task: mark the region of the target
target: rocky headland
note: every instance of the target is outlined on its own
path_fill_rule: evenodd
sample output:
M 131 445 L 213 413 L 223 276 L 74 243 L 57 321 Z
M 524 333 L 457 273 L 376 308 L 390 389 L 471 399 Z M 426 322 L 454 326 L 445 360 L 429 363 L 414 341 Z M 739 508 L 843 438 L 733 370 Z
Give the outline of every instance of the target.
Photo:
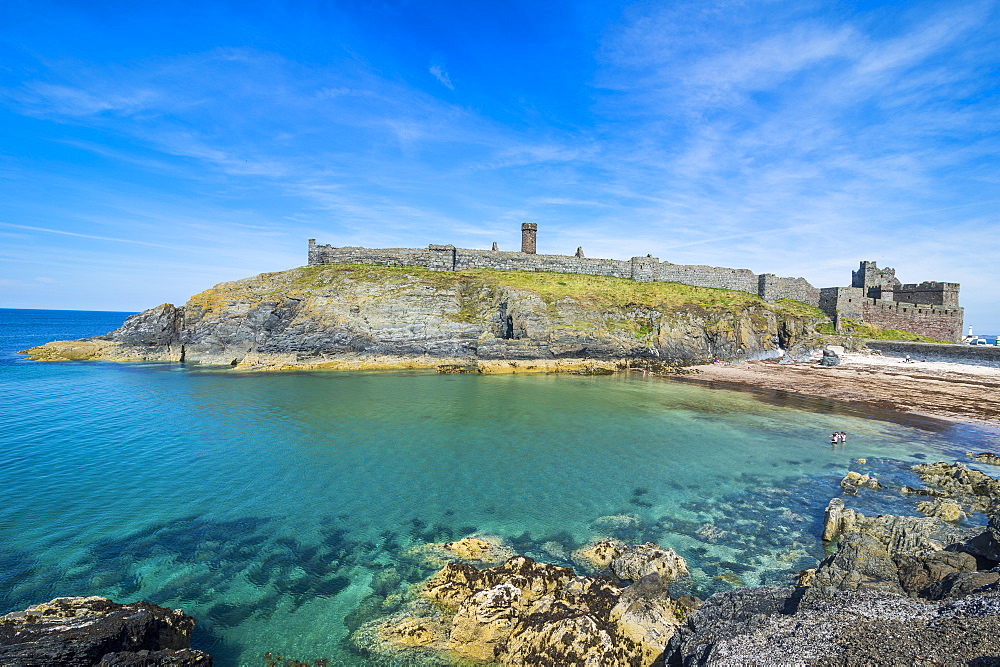
M 485 270 L 438 272 L 420 268 L 333 264 L 300 268 L 223 283 L 192 297 L 184 306 L 164 304 L 130 317 L 122 327 L 108 334 L 80 340 L 53 342 L 24 351 L 35 360 L 185 361 L 266 370 L 313 368 L 338 369 L 427 368 L 448 372 L 607 371 L 623 368 L 636 359 L 646 364 L 683 365 L 709 361 L 715 355 L 727 358 L 763 358 L 809 344 L 817 322 L 826 319 L 819 310 L 791 300 L 767 303 L 756 296 L 742 292 L 585 275 Z

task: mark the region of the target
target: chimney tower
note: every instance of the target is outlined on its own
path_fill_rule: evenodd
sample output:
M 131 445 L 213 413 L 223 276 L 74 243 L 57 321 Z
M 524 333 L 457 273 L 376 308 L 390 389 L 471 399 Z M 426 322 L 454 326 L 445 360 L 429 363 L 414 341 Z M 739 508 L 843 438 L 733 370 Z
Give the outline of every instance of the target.
M 536 254 L 537 223 L 522 223 L 522 235 L 521 252 L 528 254 Z

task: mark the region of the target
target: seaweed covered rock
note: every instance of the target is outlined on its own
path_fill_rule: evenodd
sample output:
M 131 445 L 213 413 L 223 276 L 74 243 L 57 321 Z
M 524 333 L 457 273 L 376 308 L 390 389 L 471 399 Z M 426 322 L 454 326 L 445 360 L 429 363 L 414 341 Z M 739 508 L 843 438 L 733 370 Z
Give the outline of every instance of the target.
M 154 664 L 204 666 L 211 665 L 211 657 L 203 652 L 190 650 L 190 637 L 195 625 L 194 619 L 180 611 L 163 608 L 146 602 L 119 604 L 101 597 L 63 597 L 0 617 L 0 664 L 61 667 L 88 666 L 100 664 L 121 666 Z
M 631 586 L 624 586 L 610 578 L 578 576 L 571 569 L 536 562 L 520 555 L 497 567 L 480 570 L 465 563 L 450 563 L 428 580 L 406 610 L 387 618 L 364 625 L 352 636 L 355 644 L 378 659 L 400 660 L 407 649 L 415 649 L 432 661 L 448 655 L 464 660 L 506 664 L 650 665 L 659 659 L 684 612 L 694 604 L 672 600 L 660 570 L 671 576 L 687 570 L 682 561 L 672 551 L 649 545 L 615 547 L 616 558 L 631 555 L 622 566 L 637 578 Z

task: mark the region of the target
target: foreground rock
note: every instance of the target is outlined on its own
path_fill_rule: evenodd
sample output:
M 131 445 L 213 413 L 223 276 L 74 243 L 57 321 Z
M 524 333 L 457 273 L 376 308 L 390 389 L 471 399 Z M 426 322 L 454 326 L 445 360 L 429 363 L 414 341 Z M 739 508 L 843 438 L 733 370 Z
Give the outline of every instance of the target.
M 429 579 L 405 611 L 362 627 L 353 636 L 355 643 L 378 659 L 389 660 L 417 652 L 429 660 L 460 660 L 517 665 L 650 665 L 659 659 L 683 616 L 695 605 L 693 599 L 672 600 L 667 589 L 671 574 L 687 570 L 673 552 L 650 544 L 623 548 L 607 563 L 620 562 L 621 571 L 639 578 L 627 585 L 610 578 L 577 576 L 572 569 L 539 563 L 519 555 L 498 567 L 480 570 L 463 563 L 450 563 Z
M 194 619 L 178 610 L 167 609 L 144 602 L 120 604 L 98 597 L 63 597 L 0 617 L 0 665 L 33 665 L 41 667 L 67 667 L 101 665 L 128 666 L 170 665 L 198 667 L 209 667 L 213 662 L 208 654 L 190 649 L 190 637 L 195 625 Z
M 715 354 L 726 358 L 777 355 L 779 349 L 806 343 L 822 314 L 803 305 L 769 304 L 750 294 L 718 290 L 590 276 L 494 272 L 434 272 L 425 269 L 355 265 L 311 266 L 224 283 L 195 296 L 180 308 L 167 303 L 129 318 L 121 328 L 104 336 L 45 344 L 25 351 L 35 360 L 185 361 L 265 369 L 298 368 L 440 368 L 448 372 L 609 371 L 635 360 L 678 365 L 707 361 Z
M 918 600 L 879 591 L 848 591 L 800 605 L 796 588 L 744 588 L 712 596 L 686 620 L 669 644 L 667 665 L 872 665 L 877 664 L 1000 665 L 1000 592 L 981 593 L 944 604 Z

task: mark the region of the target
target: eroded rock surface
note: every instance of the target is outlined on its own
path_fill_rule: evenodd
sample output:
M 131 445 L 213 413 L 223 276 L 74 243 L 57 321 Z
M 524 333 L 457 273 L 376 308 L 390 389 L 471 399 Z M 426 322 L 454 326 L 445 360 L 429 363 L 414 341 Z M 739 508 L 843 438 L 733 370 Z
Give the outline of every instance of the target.
M 190 649 L 190 637 L 195 625 L 194 619 L 179 610 L 166 609 L 144 602 L 121 604 L 99 597 L 63 597 L 0 617 L 0 665 L 35 665 L 41 667 L 67 667 L 100 665 L 188 665 L 201 667 L 212 665 L 212 659 L 208 654 Z
M 739 589 L 713 596 L 688 618 L 669 643 L 667 665 L 857 665 L 880 664 L 997 665 L 1000 654 L 1000 592 L 981 593 L 944 604 L 909 598 L 881 591 L 862 590 L 846 591 L 810 602 L 799 602 L 795 588 L 761 588 Z
M 820 314 L 802 314 L 779 303 L 770 305 L 751 295 L 688 287 L 683 298 L 668 283 L 638 283 L 611 278 L 595 278 L 577 291 L 561 287 L 572 278 L 553 274 L 507 277 L 502 274 L 433 272 L 424 269 L 354 265 L 311 266 L 224 283 L 192 297 L 181 307 L 164 304 L 129 318 L 121 328 L 101 337 L 51 343 L 25 351 L 37 360 L 105 359 L 119 361 L 186 361 L 264 369 L 299 368 L 441 368 L 449 372 L 525 372 L 541 370 L 608 372 L 633 359 L 680 366 L 722 357 L 761 356 L 808 340 Z
M 682 561 L 671 551 L 650 545 L 615 545 L 615 557 L 600 560 L 610 566 L 615 558 L 625 558 L 624 567 L 637 579 L 627 587 L 610 578 L 579 576 L 571 569 L 536 562 L 522 555 L 512 558 L 500 566 L 481 570 L 464 563 L 450 563 L 429 579 L 405 611 L 361 627 L 354 635 L 355 644 L 383 660 L 415 648 L 429 660 L 451 658 L 509 665 L 650 665 L 659 659 L 684 614 L 694 606 L 691 600 L 677 601 L 670 598 L 665 578 L 687 570 Z

